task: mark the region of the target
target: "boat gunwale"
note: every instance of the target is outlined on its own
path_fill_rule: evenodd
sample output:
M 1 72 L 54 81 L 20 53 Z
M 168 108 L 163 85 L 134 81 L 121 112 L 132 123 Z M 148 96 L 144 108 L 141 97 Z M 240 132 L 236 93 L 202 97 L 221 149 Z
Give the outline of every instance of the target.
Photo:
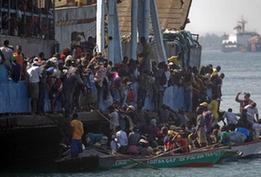
M 223 150 L 225 152 L 227 149 L 227 147 L 218 147 L 220 148 L 209 149 L 205 149 L 200 151 L 196 151 L 184 153 L 176 154 L 168 154 L 160 156 L 159 155 L 143 157 L 141 156 L 136 157 L 138 156 L 124 154 L 114 155 L 109 155 L 99 157 L 101 158 L 114 158 L 116 160 L 123 160 L 133 158 L 131 159 L 140 160 L 144 160 L 144 161 L 148 160 L 155 159 L 163 157 L 173 157 L 178 158 L 184 156 L 197 154 L 210 152 L 221 151 Z M 160 157 L 155 157 L 158 156 Z
M 259 143 L 261 143 L 261 140 L 254 140 L 256 141 L 247 142 L 242 144 L 236 145 L 232 145 L 231 148 L 236 147 L 242 146 L 251 145 Z

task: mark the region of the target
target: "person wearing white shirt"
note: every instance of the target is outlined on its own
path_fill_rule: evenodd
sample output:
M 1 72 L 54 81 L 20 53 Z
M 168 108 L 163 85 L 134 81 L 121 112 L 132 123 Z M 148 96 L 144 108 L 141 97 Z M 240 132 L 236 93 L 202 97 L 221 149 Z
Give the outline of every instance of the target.
M 5 46 L 1 47 L 0 48 L 1 51 L 4 56 L 5 60 L 4 62 L 8 69 L 11 69 L 13 51 L 9 46 L 9 41 L 7 40 L 4 41 L 4 45 Z
M 225 112 L 223 116 L 224 120 L 226 120 L 227 124 L 230 125 L 236 125 L 238 121 L 238 120 L 235 113 L 233 113 L 231 108 L 229 108 L 227 112 Z
M 127 134 L 124 130 L 120 130 L 116 132 L 116 137 L 118 144 L 119 142 L 119 147 L 118 151 L 121 153 L 125 153 L 127 152 L 128 144 L 128 138 Z
M 259 118 L 258 111 L 257 106 L 256 108 L 256 104 L 254 101 L 253 103 L 249 103 L 251 104 L 245 106 L 244 109 L 248 110 L 247 111 L 247 117 L 248 121 L 252 123 L 257 122 Z
M 41 71 L 39 66 L 40 64 L 37 57 L 35 58 L 34 58 L 32 67 L 30 67 L 27 71 L 27 72 L 29 76 L 29 93 L 31 98 L 32 114 L 35 114 L 37 111 L 39 95 L 39 84 L 41 75 Z
M 259 123 L 253 123 L 252 129 L 253 128 L 255 132 L 255 136 L 258 140 L 259 139 L 261 131 L 261 124 Z
M 32 83 L 39 83 L 40 81 L 40 77 L 41 73 L 40 75 L 41 72 L 40 67 L 37 65 L 33 64 L 33 66 L 28 69 L 27 72 L 29 76 L 29 82 Z
M 259 138 L 261 130 L 261 126 L 259 119 L 258 110 L 256 106 L 256 103 L 254 102 L 244 107 L 247 111 L 247 117 L 248 121 L 252 123 L 252 128 L 254 129 L 255 133 L 255 137 L 258 138 Z

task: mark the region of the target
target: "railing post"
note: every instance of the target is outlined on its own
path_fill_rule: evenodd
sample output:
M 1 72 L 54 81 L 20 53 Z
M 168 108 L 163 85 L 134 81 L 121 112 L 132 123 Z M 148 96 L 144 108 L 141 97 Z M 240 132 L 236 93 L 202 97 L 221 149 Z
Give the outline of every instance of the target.
M 98 48 L 97 49 L 98 51 L 96 52 L 103 52 L 104 50 L 104 22 L 105 6 L 105 0 L 97 0 L 97 4 L 96 21 L 96 28 L 97 44 Z
M 138 0 L 132 0 L 131 13 L 131 50 L 130 48 L 131 54 L 130 56 L 131 58 L 136 60 L 137 58 L 137 31 L 138 15 Z
M 166 54 L 165 48 L 164 46 L 162 33 L 159 18 L 157 8 L 156 0 L 151 0 L 150 7 L 151 20 L 154 33 L 155 40 L 157 48 L 158 58 L 159 61 L 165 61 L 165 63 L 167 59 Z

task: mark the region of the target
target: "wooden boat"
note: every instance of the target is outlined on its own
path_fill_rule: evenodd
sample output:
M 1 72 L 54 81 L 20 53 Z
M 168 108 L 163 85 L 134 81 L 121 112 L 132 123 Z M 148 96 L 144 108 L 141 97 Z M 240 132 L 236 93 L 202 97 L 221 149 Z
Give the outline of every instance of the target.
M 217 163 L 224 154 L 226 152 L 226 148 L 220 148 L 216 149 L 206 150 L 189 153 L 182 154 L 164 153 L 158 155 L 146 157 L 138 156 L 124 155 L 120 154 L 116 155 L 112 155 L 100 152 L 93 149 L 86 150 L 82 153 L 76 158 L 71 158 L 68 156 L 60 159 L 56 161 L 57 166 L 60 171 L 68 171 L 72 172 L 96 170 L 102 170 L 119 169 L 124 168 L 122 169 L 139 168 L 151 168 L 156 169 L 161 168 L 184 167 L 206 167 L 213 166 L 213 164 Z
M 66 156 L 55 161 L 56 167 L 58 171 L 69 172 L 76 172 L 87 171 L 91 171 L 95 170 L 99 168 L 99 159 L 100 157 L 106 155 L 93 149 L 87 149 L 80 153 L 78 157 L 72 158 L 71 157 L 69 153 L 67 156 Z
M 242 158 L 243 156 L 244 158 L 249 157 L 257 157 L 261 155 L 261 140 L 255 140 L 257 141 L 248 142 L 241 145 L 235 145 L 231 146 L 231 150 L 234 151 L 236 151 L 240 153 Z
M 237 161 L 240 157 L 241 159 L 241 154 L 240 152 L 231 150 L 231 148 L 228 148 L 220 159 L 218 163 L 230 162 Z
M 222 156 L 223 156 L 227 149 L 221 148 L 217 149 L 207 150 L 195 152 L 182 154 L 172 154 L 160 155 L 151 157 L 143 158 L 128 156 L 113 156 L 101 157 L 99 161 L 100 168 L 105 169 L 131 168 L 161 168 L 184 167 L 204 167 L 213 166 L 213 164 L 217 163 Z

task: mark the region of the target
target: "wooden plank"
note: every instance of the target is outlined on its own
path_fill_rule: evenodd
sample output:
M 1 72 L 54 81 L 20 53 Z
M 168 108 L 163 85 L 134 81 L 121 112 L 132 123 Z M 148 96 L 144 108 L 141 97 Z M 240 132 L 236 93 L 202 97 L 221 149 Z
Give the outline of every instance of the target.
M 192 0 L 189 0 L 183 1 L 183 5 L 181 0 L 157 0 L 157 5 L 160 21 L 161 27 L 164 28 L 174 28 L 178 29 L 184 25 L 189 11 L 190 5 Z M 131 24 L 131 0 L 122 0 L 122 2 L 117 5 L 118 7 L 119 21 L 120 29 L 122 34 L 130 33 Z

